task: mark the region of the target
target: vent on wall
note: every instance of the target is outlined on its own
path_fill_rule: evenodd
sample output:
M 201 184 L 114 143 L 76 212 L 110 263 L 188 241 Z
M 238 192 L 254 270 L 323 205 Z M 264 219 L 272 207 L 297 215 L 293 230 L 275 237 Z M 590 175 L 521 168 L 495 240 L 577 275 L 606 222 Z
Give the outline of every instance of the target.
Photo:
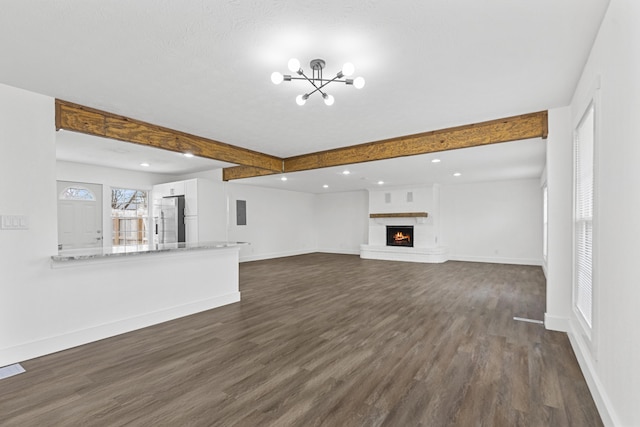
M 412 203 L 413 201 L 413 192 L 407 192 L 406 199 L 406 200 L 408 203 Z
M 391 203 L 391 193 L 385 193 L 385 203 L 387 204 Z

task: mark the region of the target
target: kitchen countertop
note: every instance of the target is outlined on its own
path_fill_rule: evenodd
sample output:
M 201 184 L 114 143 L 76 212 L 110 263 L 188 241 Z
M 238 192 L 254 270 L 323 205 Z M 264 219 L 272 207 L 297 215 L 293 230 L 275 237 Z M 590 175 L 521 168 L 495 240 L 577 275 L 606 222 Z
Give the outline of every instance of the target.
M 223 249 L 247 245 L 250 243 L 244 242 L 235 242 L 212 241 L 208 242 L 186 243 L 176 243 L 145 245 L 136 245 L 102 248 L 87 248 L 63 250 L 59 251 L 58 255 L 51 256 L 52 261 L 57 262 L 63 262 L 85 260 L 93 260 L 105 258 L 134 256 L 159 253 L 178 252 L 212 249 Z

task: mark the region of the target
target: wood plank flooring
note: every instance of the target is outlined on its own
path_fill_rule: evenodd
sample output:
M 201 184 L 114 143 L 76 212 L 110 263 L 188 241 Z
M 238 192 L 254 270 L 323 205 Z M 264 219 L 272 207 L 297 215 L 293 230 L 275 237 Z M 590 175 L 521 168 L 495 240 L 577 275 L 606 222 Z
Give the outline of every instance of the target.
M 22 363 L 28 372 L 0 381 L 0 426 L 479 426 L 598 426 L 602 423 L 565 334 L 547 331 L 540 325 L 514 321 L 513 316 L 542 319 L 545 304 L 544 277 L 539 267 L 453 262 L 442 264 L 421 264 L 366 260 L 347 255 L 314 254 L 240 264 L 242 302 Z

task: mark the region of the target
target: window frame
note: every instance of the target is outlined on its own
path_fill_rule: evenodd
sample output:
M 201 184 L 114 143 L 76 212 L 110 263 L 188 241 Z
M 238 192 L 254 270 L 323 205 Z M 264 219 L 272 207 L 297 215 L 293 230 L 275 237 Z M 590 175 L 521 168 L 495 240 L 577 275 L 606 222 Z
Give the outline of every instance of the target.
M 122 234 L 123 232 L 120 227 L 115 227 L 114 221 L 119 221 L 119 225 L 122 220 L 143 220 L 143 229 L 134 231 L 134 232 L 138 234 L 135 245 L 150 244 L 151 228 L 152 227 L 151 216 L 150 192 L 147 190 L 136 188 L 128 188 L 111 186 L 110 189 L 110 196 L 111 202 L 109 206 L 109 214 L 111 230 L 109 242 L 113 248 L 131 246 L 126 244 L 128 240 L 125 236 L 124 244 L 120 243 L 116 244 L 115 242 L 120 240 L 120 238 L 116 239 L 116 232 Z M 124 217 L 114 216 L 114 211 L 119 210 L 113 206 L 113 193 L 118 190 L 133 191 L 144 195 L 146 210 L 145 214 L 129 217 Z M 121 211 L 124 209 L 119 209 Z
M 572 143 L 572 189 L 573 193 L 572 220 L 572 294 L 571 309 L 573 313 L 573 331 L 583 337 L 585 343 L 591 352 L 595 360 L 598 360 L 598 326 L 599 288 L 598 253 L 599 229 L 598 222 L 599 190 L 598 192 L 599 160 L 598 149 L 600 138 L 601 123 L 600 119 L 602 115 L 600 85 L 600 79 L 598 75 L 591 87 L 583 98 L 583 102 L 574 104 L 574 112 Z M 576 133 L 587 113 L 593 107 L 593 158 L 592 170 L 593 174 L 592 191 L 592 213 L 590 221 L 592 226 L 591 279 L 591 325 L 586 321 L 577 306 L 577 281 L 576 268 L 577 264 L 576 251 L 577 236 L 576 223 L 576 190 Z

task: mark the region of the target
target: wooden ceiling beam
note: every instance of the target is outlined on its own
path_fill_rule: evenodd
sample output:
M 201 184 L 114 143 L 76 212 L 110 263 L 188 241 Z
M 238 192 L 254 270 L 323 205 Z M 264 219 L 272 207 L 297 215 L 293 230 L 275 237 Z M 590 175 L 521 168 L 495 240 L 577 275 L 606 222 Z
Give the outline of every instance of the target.
M 538 112 L 479 123 L 455 127 L 346 147 L 297 156 L 284 159 L 284 172 L 293 172 L 379 160 L 437 152 L 539 137 L 546 139 L 548 132 L 548 115 L 547 111 Z
M 139 144 L 182 153 L 190 152 L 198 156 L 241 165 L 223 169 L 224 181 L 288 172 L 293 172 L 359 163 L 484 145 L 539 137 L 546 138 L 548 131 L 548 113 L 545 111 L 422 133 L 313 153 L 283 159 L 273 156 L 125 117 L 56 99 L 56 129 L 62 129 Z
M 56 99 L 55 104 L 56 118 L 56 130 L 62 129 L 97 136 L 109 138 L 182 153 L 190 152 L 197 156 L 241 165 L 277 173 L 282 172 L 282 159 L 269 155 L 198 136 L 193 135 L 87 107 Z
M 273 171 L 265 169 L 258 168 L 250 166 L 237 166 L 233 167 L 223 168 L 223 180 L 228 181 L 245 178 L 256 177 L 276 174 L 282 171 Z

